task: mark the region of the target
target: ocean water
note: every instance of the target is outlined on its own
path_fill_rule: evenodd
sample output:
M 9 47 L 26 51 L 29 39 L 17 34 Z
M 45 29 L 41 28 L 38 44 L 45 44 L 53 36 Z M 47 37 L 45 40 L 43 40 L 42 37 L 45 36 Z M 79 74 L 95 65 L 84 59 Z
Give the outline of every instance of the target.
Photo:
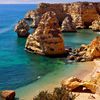
M 67 64 L 65 60 L 66 59 L 56 58 L 50 58 L 37 55 L 26 52 L 24 49 L 25 44 L 26 40 L 25 38 L 18 38 L 16 33 L 14 31 L 14 27 L 17 22 L 21 19 L 23 18 L 27 11 L 34 9 L 36 9 L 37 5 L 30 5 L 24 4 L 26 5 L 0 5 L 0 90 L 7 89 L 17 89 L 17 88 L 25 86 L 31 83 L 35 83 L 41 76 L 41 78 L 51 73 L 59 70 L 63 70 L 63 67 L 67 71 L 75 70 L 75 65 L 76 67 L 77 63 L 73 64 Z M 76 33 L 63 33 L 64 38 L 65 46 L 69 46 L 73 48 L 79 47 L 82 43 L 88 44 L 94 37 L 98 35 L 98 34 L 93 32 L 90 30 L 78 30 L 78 32 Z M 56 75 L 57 74 L 53 75 L 56 76 Z

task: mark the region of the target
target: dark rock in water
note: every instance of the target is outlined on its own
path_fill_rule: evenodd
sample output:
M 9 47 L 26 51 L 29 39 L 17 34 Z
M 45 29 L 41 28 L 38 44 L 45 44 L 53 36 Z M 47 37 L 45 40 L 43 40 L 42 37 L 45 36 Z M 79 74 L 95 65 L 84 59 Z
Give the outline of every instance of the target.
M 71 55 L 66 58 L 69 60 L 75 60 L 75 56 Z
M 26 49 L 33 51 L 33 52 L 38 54 L 50 56 L 55 55 L 61 55 L 65 54 L 64 42 L 62 36 L 60 29 L 60 27 L 55 13 L 51 11 L 52 12 L 47 12 L 43 15 L 39 24 L 36 30 L 31 36 L 31 33 L 27 39 L 26 46 L 25 45 Z
M 30 28 L 28 24 L 27 24 L 25 20 L 20 20 L 22 21 L 19 21 L 17 25 L 16 25 L 14 30 L 16 31 L 14 32 L 17 32 L 18 37 L 29 37 L 27 36 L 31 33 L 28 32 Z
M 72 21 L 72 17 L 71 16 L 67 14 L 67 17 L 63 20 L 62 25 L 61 27 L 63 32 L 76 32 L 76 27 L 74 23 Z
M 0 94 L 0 100 L 15 100 L 15 91 L 11 90 L 3 90 L 5 91 L 1 91 Z

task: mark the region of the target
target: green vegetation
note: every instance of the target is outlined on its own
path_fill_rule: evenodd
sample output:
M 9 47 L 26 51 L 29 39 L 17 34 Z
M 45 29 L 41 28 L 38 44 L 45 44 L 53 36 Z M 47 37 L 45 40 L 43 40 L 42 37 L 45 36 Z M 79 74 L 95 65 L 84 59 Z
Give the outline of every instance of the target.
M 38 94 L 40 95 L 38 95 L 32 100 L 75 100 L 76 96 L 77 95 L 75 95 L 67 89 L 64 87 L 60 87 L 62 88 L 55 88 L 53 92 L 54 93 L 50 93 L 47 91 L 42 91 Z

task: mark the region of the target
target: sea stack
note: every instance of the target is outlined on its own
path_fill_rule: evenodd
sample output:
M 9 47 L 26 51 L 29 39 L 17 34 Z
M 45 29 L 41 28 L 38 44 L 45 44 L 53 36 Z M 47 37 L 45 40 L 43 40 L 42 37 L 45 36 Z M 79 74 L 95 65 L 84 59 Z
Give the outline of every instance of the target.
M 26 21 L 23 19 L 22 21 L 21 19 L 15 27 L 14 31 L 17 32 L 18 37 L 29 37 L 27 36 L 31 33 L 28 32 L 30 28 Z
M 54 12 L 50 11 L 51 12 L 47 12 L 44 14 L 43 15 L 41 19 L 37 28 L 34 33 L 29 35 L 26 42 L 25 48 L 28 50 L 33 51 L 33 52 L 38 54 L 50 56 L 57 55 L 63 55 L 65 52 L 64 43 L 61 31 L 58 20 L 57 21 L 56 14 Z

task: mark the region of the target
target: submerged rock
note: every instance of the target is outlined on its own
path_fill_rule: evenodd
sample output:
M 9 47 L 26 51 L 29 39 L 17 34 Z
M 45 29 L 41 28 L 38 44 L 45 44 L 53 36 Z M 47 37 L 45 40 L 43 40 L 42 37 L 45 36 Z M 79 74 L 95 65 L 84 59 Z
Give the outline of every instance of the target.
M 0 94 L 0 100 L 15 100 L 15 91 L 11 90 L 3 90 L 5 91 L 1 91 Z
M 19 21 L 17 25 L 15 27 L 14 31 L 17 32 L 18 37 L 26 37 L 31 33 L 28 32 L 30 28 L 28 24 L 27 24 L 25 20 L 20 20 L 22 21 Z
M 38 54 L 51 56 L 54 55 L 61 55 L 65 53 L 64 43 L 63 38 L 61 33 L 59 24 L 55 13 L 51 11 L 52 12 L 47 12 L 43 15 L 39 24 L 35 32 L 27 38 L 26 44 L 25 46 L 27 50 L 29 50 L 33 51 L 33 52 Z
M 71 16 L 67 14 L 67 16 L 62 23 L 62 27 L 61 25 L 62 31 L 67 32 L 76 32 L 76 27 L 74 23 L 72 21 L 72 17 Z

